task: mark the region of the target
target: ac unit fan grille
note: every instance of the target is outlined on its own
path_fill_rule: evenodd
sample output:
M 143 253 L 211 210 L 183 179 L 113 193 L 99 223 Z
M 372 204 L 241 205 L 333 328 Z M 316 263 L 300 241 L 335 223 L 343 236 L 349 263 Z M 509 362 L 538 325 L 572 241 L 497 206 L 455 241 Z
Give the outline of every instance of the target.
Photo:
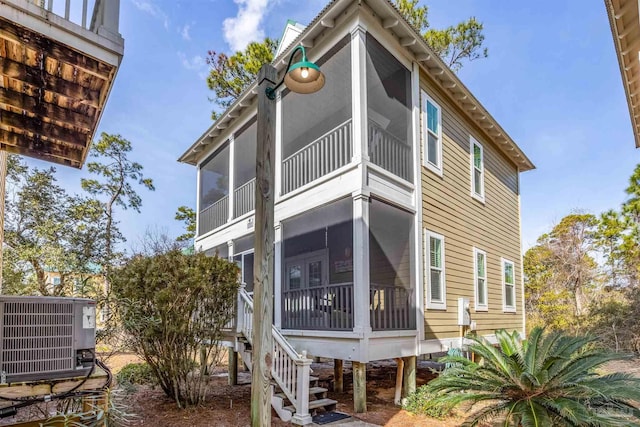
M 74 369 L 73 338 L 73 303 L 5 302 L 3 318 L 1 359 L 2 369 L 7 375 L 18 374 L 37 374 L 69 370 Z

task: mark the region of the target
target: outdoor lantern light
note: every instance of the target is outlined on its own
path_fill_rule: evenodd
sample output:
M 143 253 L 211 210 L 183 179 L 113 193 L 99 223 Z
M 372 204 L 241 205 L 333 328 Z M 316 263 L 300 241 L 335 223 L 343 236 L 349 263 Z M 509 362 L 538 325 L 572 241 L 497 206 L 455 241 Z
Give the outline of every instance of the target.
M 275 90 L 284 82 L 289 89 L 294 92 L 304 94 L 310 94 L 318 91 L 325 85 L 325 78 L 319 67 L 314 63 L 307 60 L 306 53 L 304 47 L 299 45 L 292 52 L 288 62 L 287 71 L 283 79 L 273 88 L 266 88 L 267 97 L 272 100 L 275 99 Z M 291 64 L 295 54 L 299 49 L 302 53 L 302 61 Z

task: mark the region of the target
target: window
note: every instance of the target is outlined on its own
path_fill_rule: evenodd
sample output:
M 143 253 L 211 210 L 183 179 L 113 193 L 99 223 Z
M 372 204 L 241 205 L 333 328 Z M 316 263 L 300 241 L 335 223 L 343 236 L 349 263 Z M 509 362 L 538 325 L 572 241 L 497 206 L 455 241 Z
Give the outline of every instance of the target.
M 438 104 L 433 100 L 424 92 L 422 92 L 422 101 L 423 105 L 422 110 L 423 141 L 424 147 L 424 165 L 431 170 L 441 176 L 443 172 L 442 167 L 442 143 L 441 120 L 441 110 Z
M 485 198 L 484 183 L 484 165 L 483 148 L 481 144 L 472 137 L 470 137 L 471 157 L 471 164 L 472 196 L 480 201 L 484 202 Z
M 59 277 L 54 277 L 53 280 L 53 285 L 55 286 L 59 286 L 61 283 L 61 278 Z
M 444 241 L 444 236 L 425 230 L 426 254 L 427 294 L 427 308 L 446 310 L 445 268 Z
M 503 286 L 503 310 L 509 312 L 515 312 L 516 310 L 515 279 L 515 274 L 514 263 L 510 261 L 503 259 L 502 262 Z
M 487 292 L 486 258 L 486 254 L 484 251 L 474 248 L 474 271 L 475 293 L 475 311 L 488 311 Z

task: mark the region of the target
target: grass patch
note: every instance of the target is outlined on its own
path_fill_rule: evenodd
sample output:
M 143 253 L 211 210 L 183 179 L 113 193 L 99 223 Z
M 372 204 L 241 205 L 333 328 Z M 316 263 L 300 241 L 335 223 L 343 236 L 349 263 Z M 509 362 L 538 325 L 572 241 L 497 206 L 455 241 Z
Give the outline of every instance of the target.
M 450 404 L 443 401 L 434 394 L 429 392 L 426 386 L 421 386 L 413 393 L 408 396 L 404 405 L 404 409 L 411 413 L 429 416 L 430 418 L 443 419 L 452 415 L 453 405 Z

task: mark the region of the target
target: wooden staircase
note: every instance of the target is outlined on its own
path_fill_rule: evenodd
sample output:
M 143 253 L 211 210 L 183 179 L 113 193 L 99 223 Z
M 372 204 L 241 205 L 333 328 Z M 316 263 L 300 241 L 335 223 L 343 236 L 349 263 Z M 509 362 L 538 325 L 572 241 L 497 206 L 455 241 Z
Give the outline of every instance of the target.
M 278 416 L 285 422 L 291 422 L 298 425 L 312 424 L 312 415 L 318 411 L 330 411 L 335 410 L 337 401 L 327 398 L 327 389 L 318 386 L 318 378 L 310 375 L 311 371 L 311 359 L 306 358 L 306 353 L 299 354 L 276 328 L 272 327 L 273 340 L 272 391 L 271 403 Z M 237 328 L 238 336 L 235 343 L 236 350 L 249 370 L 252 368 L 252 348 L 251 344 L 253 313 L 253 304 L 252 297 L 242 288 L 239 292 L 238 305 Z

